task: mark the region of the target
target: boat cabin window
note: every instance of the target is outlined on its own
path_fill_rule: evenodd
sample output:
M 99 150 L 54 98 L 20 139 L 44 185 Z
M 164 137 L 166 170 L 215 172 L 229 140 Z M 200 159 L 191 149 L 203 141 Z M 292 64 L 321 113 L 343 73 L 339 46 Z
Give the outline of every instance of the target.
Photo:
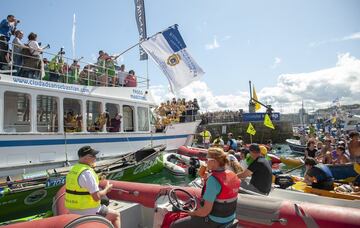
M 82 126 L 83 120 L 82 115 L 81 104 L 81 100 L 68 98 L 63 99 L 64 119 L 64 131 L 67 132 L 81 132 L 82 130 Z
M 149 113 L 148 108 L 143 107 L 139 107 L 137 108 L 138 126 L 138 131 L 149 131 Z
M 40 132 L 58 132 L 58 101 L 56 97 L 40 95 L 38 96 L 37 97 L 37 131 Z
M 108 118 L 108 114 L 104 112 L 102 112 L 101 107 L 101 102 L 93 101 L 87 101 L 86 104 L 86 109 L 87 131 L 90 132 L 99 132 L 103 131 L 103 127 L 104 128 Z
M 31 130 L 30 119 L 31 121 L 30 102 L 30 94 L 21 93 L 6 91 L 4 95 L 4 132 L 30 132 Z
M 134 107 L 132 106 L 127 105 L 123 105 L 123 123 L 124 131 L 127 132 L 133 132 L 134 130 Z
M 120 106 L 116 104 L 108 103 L 106 103 L 106 111 L 109 117 L 107 120 L 107 122 L 106 126 L 107 132 L 119 132 L 121 127 L 122 115 L 121 117 L 120 110 Z

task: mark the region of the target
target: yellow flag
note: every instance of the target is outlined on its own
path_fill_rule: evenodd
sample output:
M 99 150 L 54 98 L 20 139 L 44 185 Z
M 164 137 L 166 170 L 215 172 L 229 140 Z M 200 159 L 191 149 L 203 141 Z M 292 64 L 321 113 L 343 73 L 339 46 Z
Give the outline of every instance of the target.
M 247 133 L 253 135 L 257 134 L 256 133 L 256 130 L 255 129 L 251 123 L 249 123 L 249 125 L 247 129 Z
M 337 118 L 335 117 L 333 117 L 331 121 L 332 125 L 333 124 L 336 122 Z
M 256 99 L 254 100 L 258 101 L 257 95 L 255 89 L 255 87 L 253 87 L 253 99 Z M 256 101 L 255 104 L 255 111 L 258 111 L 261 107 L 261 105 L 257 102 Z
M 265 114 L 264 123 L 264 125 L 272 129 L 276 129 L 275 128 L 268 114 Z

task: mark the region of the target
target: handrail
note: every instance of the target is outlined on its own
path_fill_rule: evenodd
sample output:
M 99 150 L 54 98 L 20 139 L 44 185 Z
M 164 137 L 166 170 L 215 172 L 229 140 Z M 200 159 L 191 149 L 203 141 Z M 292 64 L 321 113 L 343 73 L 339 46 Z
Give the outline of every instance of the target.
M 40 55 L 36 56 L 32 55 L 27 55 L 20 52 L 15 52 L 14 47 L 28 48 L 29 50 L 33 50 L 28 47 L 11 43 L 7 43 L 13 47 L 11 50 L 0 49 L 0 54 L 7 53 L 11 54 L 11 63 L 4 62 L 1 64 L 6 64 L 10 67 L 9 72 L 11 76 L 23 76 L 41 80 L 49 80 L 52 73 L 56 74 L 60 78 L 62 83 L 71 84 L 78 84 L 95 86 L 116 87 L 120 87 L 124 86 L 123 83 L 119 82 L 119 79 L 124 80 L 128 72 L 124 71 L 121 74 L 120 67 L 112 57 L 111 62 L 107 63 L 104 61 L 103 66 L 96 63 L 92 63 L 85 61 L 81 61 L 82 58 L 79 59 L 74 59 L 67 57 L 61 53 L 53 53 L 42 50 Z M 144 77 L 136 76 L 136 80 L 137 88 L 149 88 L 149 79 Z M 59 58 L 55 70 L 49 69 L 50 62 L 55 58 Z M 43 62 L 44 57 L 48 59 L 49 63 L 47 64 Z M 20 74 L 22 69 L 25 69 L 24 75 Z M 77 61 L 77 65 L 73 65 L 75 60 Z M 37 65 L 37 67 L 31 66 L 31 64 Z M 110 67 L 104 65 L 106 64 L 112 65 Z M 20 64 L 17 62 L 19 61 L 23 62 Z M 0 40 L 0 42 L 7 42 Z

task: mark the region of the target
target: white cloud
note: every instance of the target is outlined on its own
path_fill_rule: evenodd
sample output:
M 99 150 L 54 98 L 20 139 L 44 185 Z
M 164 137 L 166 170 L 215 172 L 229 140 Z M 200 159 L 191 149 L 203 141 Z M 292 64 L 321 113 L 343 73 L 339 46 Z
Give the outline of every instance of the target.
M 353 40 L 360 40 L 360 32 L 358 32 L 347 36 L 345 36 L 341 38 L 335 38 L 327 40 L 325 40 L 317 42 L 312 42 L 308 45 L 311 47 L 315 47 L 326 44 L 330 43 L 346 41 Z
M 262 88 L 261 90 L 257 89 L 257 93 L 259 100 L 272 105 L 276 111 L 280 111 L 286 113 L 297 111 L 301 106 L 303 100 L 306 108 L 314 107 L 315 109 L 328 107 L 335 98 L 339 96 L 341 104 L 349 104 L 360 103 L 360 60 L 347 53 L 338 55 L 338 61 L 334 67 L 306 73 L 284 74 L 280 75 L 277 82 L 274 86 Z M 216 96 L 204 81 L 195 81 L 180 91 L 177 97 L 189 99 L 197 98 L 201 107 L 202 111 L 229 110 L 236 110 L 241 109 L 248 110 L 249 93 L 246 91 L 233 91 L 231 95 L 224 95 Z M 151 87 L 152 94 L 158 103 L 165 101 L 174 97 L 165 86 L 160 85 Z
M 282 59 L 278 57 L 275 57 L 274 62 L 271 66 L 272 70 L 273 69 L 277 68 L 282 61 Z
M 348 36 L 342 38 L 343 41 L 350 40 L 356 40 L 360 39 L 360 32 L 358 32 L 353 34 L 352 34 Z
M 210 43 L 205 45 L 205 49 L 207 50 L 211 50 L 219 48 L 220 46 L 219 44 L 216 36 L 214 36 L 213 41 Z

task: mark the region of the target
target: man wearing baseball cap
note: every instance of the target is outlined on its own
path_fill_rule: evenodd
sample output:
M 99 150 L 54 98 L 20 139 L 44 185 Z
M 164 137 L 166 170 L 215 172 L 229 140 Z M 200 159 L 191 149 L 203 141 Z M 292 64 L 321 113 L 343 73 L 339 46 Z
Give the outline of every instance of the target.
M 100 215 L 105 217 L 112 222 L 115 228 L 120 227 L 120 217 L 119 213 L 106 207 L 105 205 L 101 205 L 101 198 L 111 191 L 112 185 L 108 182 L 103 190 L 99 190 L 99 180 L 98 176 L 93 169 L 96 159 L 96 155 L 100 152 L 89 146 L 84 146 L 78 150 L 79 162 L 73 166 L 67 175 L 66 178 L 65 206 L 71 213 L 83 215 Z
M 269 162 L 265 158 L 261 156 L 260 148 L 258 144 L 251 144 L 249 148 L 250 154 L 254 161 L 252 162 L 246 170 L 237 174 L 240 179 L 243 179 L 251 176 L 250 184 L 245 181 L 241 181 L 241 188 L 262 194 L 266 195 L 270 193 L 272 181 L 272 171 Z

